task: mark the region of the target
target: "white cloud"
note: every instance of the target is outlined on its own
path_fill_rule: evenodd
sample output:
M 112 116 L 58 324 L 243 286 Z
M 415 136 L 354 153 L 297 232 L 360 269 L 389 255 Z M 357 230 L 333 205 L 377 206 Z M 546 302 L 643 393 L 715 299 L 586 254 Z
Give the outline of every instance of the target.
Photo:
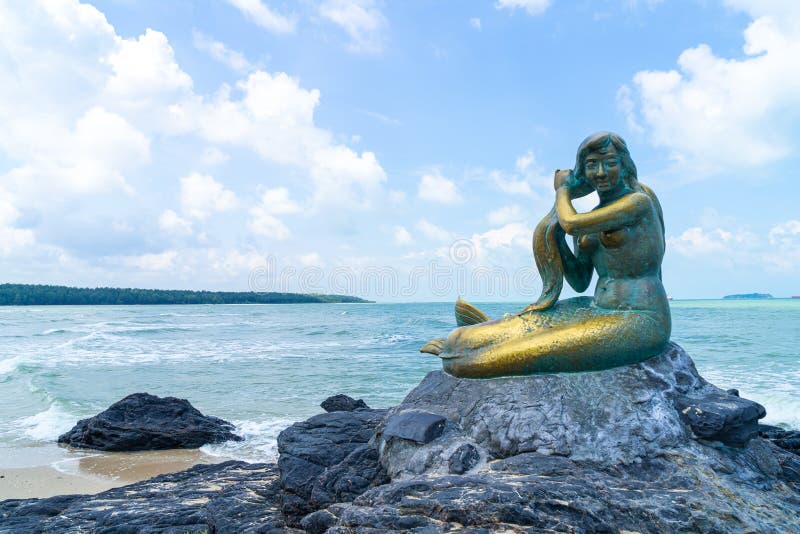
M 544 12 L 550 6 L 550 0 L 498 0 L 496 4 L 496 9 L 523 9 L 530 15 L 538 15 Z
M 515 166 L 518 172 L 524 173 L 529 170 L 535 161 L 535 157 L 532 151 L 530 150 L 524 154 L 520 156 L 516 159 Z
M 423 175 L 420 181 L 418 189 L 418 198 L 428 201 L 445 204 L 456 204 L 463 200 L 454 182 L 442 176 L 439 170 L 434 170 Z
M 319 5 L 319 12 L 322 17 L 341 27 L 348 35 L 350 39 L 348 49 L 354 52 L 365 53 L 376 53 L 381 52 L 383 45 L 387 23 L 386 19 L 375 4 L 374 0 L 326 0 Z
M 10 256 L 34 244 L 35 238 L 33 231 L 29 229 L 21 229 L 14 227 L 14 224 L 20 216 L 19 210 L 14 206 L 12 195 L 0 187 L 0 256 L 5 257 Z
M 232 5 L 238 9 L 256 24 L 272 32 L 280 34 L 292 33 L 295 29 L 295 23 L 292 19 L 274 12 L 260 0 L 226 0 Z
M 800 245 L 800 220 L 788 220 L 773 227 L 768 234 L 769 241 L 771 244 L 794 245 Z
M 286 240 L 291 234 L 289 228 L 279 219 L 272 215 L 261 206 L 258 206 L 250 210 L 251 218 L 248 224 L 250 231 L 257 235 L 276 240 Z
M 172 250 L 161 253 L 155 254 L 146 254 L 135 256 L 121 257 L 121 263 L 127 266 L 148 271 L 167 271 L 172 269 L 178 254 L 175 250 Z
M 59 191 L 80 194 L 107 192 L 114 189 L 131 190 L 123 175 L 150 160 L 150 140 L 121 116 L 100 107 L 93 107 L 79 117 L 72 128 L 59 123 L 58 117 L 41 118 L 41 123 L 34 120 L 27 124 L 12 124 L 1 137 L 5 137 L 7 151 L 26 163 L 11 170 L 5 180 L 19 193 L 36 203 L 42 191 Z
M 482 27 L 481 20 L 482 19 L 473 17 L 469 19 L 469 25 L 473 28 L 479 31 L 481 31 Z
M 394 243 L 398 245 L 408 245 L 413 243 L 413 239 L 411 235 L 407 229 L 403 226 L 395 226 L 393 230 L 393 235 Z
M 789 220 L 772 227 L 765 235 L 755 233 L 744 227 L 724 228 L 719 226 L 711 227 L 698 226 L 687 229 L 678 236 L 667 238 L 668 254 L 673 251 L 689 258 L 719 263 L 728 267 L 745 266 L 756 267 L 761 274 L 765 270 L 779 272 L 790 272 L 797 271 L 800 264 L 800 221 Z M 724 218 L 729 223 L 735 226 L 735 221 L 730 218 Z
M 191 77 L 180 69 L 175 60 L 174 51 L 163 33 L 149 29 L 144 33 L 135 39 L 117 39 L 117 48 L 107 56 L 114 73 L 107 83 L 106 89 L 111 97 L 136 102 L 148 101 L 155 98 L 162 98 L 166 95 L 188 91 L 192 86 Z
M 322 263 L 321 254 L 314 252 L 309 253 L 298 256 L 298 261 L 302 266 L 309 267 L 318 266 Z
M 246 73 L 255 70 L 255 66 L 248 61 L 240 52 L 227 48 L 224 43 L 214 40 L 198 31 L 193 31 L 194 42 L 194 46 L 198 49 L 207 53 L 216 60 L 226 65 L 233 70 L 240 73 Z
M 478 246 L 481 250 L 494 250 L 500 248 L 510 247 L 527 250 L 530 248 L 532 235 L 533 230 L 523 223 L 516 222 L 509 223 L 499 228 L 490 230 L 483 233 L 474 235 L 472 239 Z
M 247 226 L 254 234 L 277 240 L 287 240 L 291 233 L 289 229 L 276 215 L 297 213 L 301 211 L 300 206 L 290 199 L 289 191 L 285 188 L 267 189 L 262 195 L 260 204 L 254 207 L 250 211 L 251 218 Z
M 433 241 L 441 242 L 450 241 L 453 239 L 453 235 L 445 229 L 430 222 L 425 219 L 421 219 L 416 225 L 416 227 L 424 236 Z
M 319 91 L 302 89 L 297 80 L 284 73 L 269 74 L 263 71 L 256 71 L 236 85 L 243 93 L 242 100 L 231 100 L 229 88 L 224 88 L 212 99 L 193 99 L 170 107 L 171 117 L 185 131 L 194 131 L 212 143 L 227 143 L 249 147 L 266 160 L 299 168 L 308 172 L 314 185 L 313 206 L 317 208 L 332 204 L 351 207 L 369 207 L 386 179 L 385 173 L 373 152 L 365 151 L 360 154 L 345 145 L 335 144 L 331 133 L 314 126 L 314 111 L 319 102 Z
M 201 163 L 208 166 L 212 166 L 221 164 L 226 162 L 230 158 L 227 154 L 215 147 L 207 147 L 203 152 L 200 159 Z
M 181 185 L 180 200 L 183 212 L 197 219 L 204 219 L 216 212 L 223 212 L 234 208 L 238 202 L 234 193 L 215 180 L 212 176 L 194 173 L 181 179 Z
M 744 10 L 755 18 L 744 31 L 743 59 L 719 57 L 705 43 L 686 50 L 678 57 L 678 70 L 638 72 L 633 79 L 633 88 L 623 87 L 618 94 L 621 109 L 628 111 L 629 123 L 643 127 L 654 145 L 669 148 L 676 161 L 705 172 L 734 170 L 741 166 L 755 166 L 783 158 L 795 150 L 793 135 L 800 121 L 800 71 L 797 67 L 797 59 L 800 55 L 800 3 L 790 2 L 743 0 L 726 0 L 731 7 Z
M 490 179 L 498 189 L 505 193 L 513 195 L 533 196 L 533 190 L 529 182 L 523 178 L 513 174 L 509 174 L 499 170 L 492 170 L 487 174 Z
M 264 191 L 261 200 L 263 208 L 268 212 L 274 214 L 289 214 L 301 212 L 300 206 L 292 200 L 291 201 L 288 189 L 282 187 Z
M 729 243 L 738 240 L 732 232 L 717 228 L 712 230 L 706 230 L 700 227 L 691 227 L 678 236 L 668 238 L 667 242 L 670 247 L 680 254 L 690 257 L 695 257 L 710 254 L 720 253 L 726 250 Z
M 489 213 L 487 217 L 488 222 L 493 225 L 503 225 L 512 222 L 516 222 L 525 218 L 525 215 L 522 209 L 517 205 L 512 205 L 499 208 Z
M 193 233 L 192 222 L 181 217 L 174 211 L 167 209 L 159 217 L 158 221 L 159 227 L 169 233 L 176 235 L 190 235 Z

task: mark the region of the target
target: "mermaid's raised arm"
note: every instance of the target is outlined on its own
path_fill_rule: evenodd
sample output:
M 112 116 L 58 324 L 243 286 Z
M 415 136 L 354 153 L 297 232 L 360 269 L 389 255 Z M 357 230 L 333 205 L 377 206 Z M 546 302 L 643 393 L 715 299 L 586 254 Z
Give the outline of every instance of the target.
M 578 213 L 572 205 L 570 191 L 566 186 L 558 189 L 556 205 L 559 223 L 568 234 L 575 235 L 582 235 L 619 229 L 626 226 L 630 226 L 637 222 L 648 210 L 652 209 L 651 201 L 647 194 L 639 192 L 634 192 L 619 199 L 610 204 L 586 213 Z
M 586 290 L 590 285 L 593 272 L 593 265 L 590 257 L 579 249 L 576 242 L 575 247 L 576 253 L 573 253 L 567 244 L 563 230 L 559 224 L 558 231 L 558 246 L 564 269 L 564 276 L 571 287 L 576 291 L 580 293 Z

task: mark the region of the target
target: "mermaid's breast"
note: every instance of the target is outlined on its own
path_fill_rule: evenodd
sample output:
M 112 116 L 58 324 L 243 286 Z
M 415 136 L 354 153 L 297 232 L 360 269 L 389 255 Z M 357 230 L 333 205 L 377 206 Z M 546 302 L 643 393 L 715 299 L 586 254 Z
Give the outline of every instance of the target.
M 620 248 L 626 241 L 630 232 L 628 227 L 607 231 L 599 232 L 599 240 L 605 248 Z

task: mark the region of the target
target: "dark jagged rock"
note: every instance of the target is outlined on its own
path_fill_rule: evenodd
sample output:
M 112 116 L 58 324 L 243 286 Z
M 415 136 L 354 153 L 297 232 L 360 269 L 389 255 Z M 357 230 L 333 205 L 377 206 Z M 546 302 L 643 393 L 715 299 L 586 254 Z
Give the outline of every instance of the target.
M 343 462 L 347 456 L 371 439 L 377 426 L 385 418 L 386 410 L 362 410 L 348 412 L 333 412 L 317 415 L 305 421 L 294 424 L 280 433 L 278 439 L 280 480 L 283 492 L 282 499 L 282 510 L 292 525 L 297 525 L 302 517 L 315 510 L 310 502 L 313 490 L 318 478 L 327 469 Z
M 740 396 L 740 393 L 738 389 L 732 388 L 725 391 L 730 395 L 732 395 L 738 397 Z
M 356 400 L 344 394 L 337 394 L 324 400 L 320 405 L 326 412 L 343 411 L 353 411 L 357 409 L 367 409 L 369 408 L 365 402 L 361 399 Z
M 58 442 L 79 448 L 86 448 L 107 451 L 136 451 L 187 448 L 198 448 L 206 444 L 232 440 L 239 441 L 244 439 L 232 433 L 234 425 L 216 417 L 203 415 L 186 400 L 172 397 L 162 398 L 145 393 L 136 393 L 126 397 L 92 418 L 81 420 L 70 431 L 58 437 Z
M 373 445 L 367 444 L 358 447 L 341 462 L 327 469 L 317 478 L 312 489 L 310 502 L 314 508 L 322 508 L 334 503 L 349 502 L 372 487 L 389 482 L 389 477 L 380 462 L 377 449 Z
M 798 455 L 800 455 L 800 431 L 783 429 L 783 428 L 769 425 L 759 424 L 758 429 L 759 436 L 763 437 L 779 447 Z
M 713 392 L 706 392 L 702 398 L 676 397 L 675 404 L 683 418 L 691 427 L 695 435 L 703 439 L 719 441 L 732 446 L 740 447 L 745 445 L 749 440 L 758 435 L 758 419 L 763 418 L 766 414 L 764 407 L 755 402 L 725 393 Z
M 182 472 L 159 476 L 147 481 L 109 490 L 96 495 L 79 495 L 17 501 L 13 500 L 0 502 L 0 532 L 133 532 L 142 533 L 171 532 L 268 532 L 273 531 L 296 532 L 286 526 L 280 513 L 278 473 L 275 464 L 249 464 L 242 462 L 228 462 L 214 465 L 199 465 Z
M 458 447 L 448 459 L 448 472 L 451 474 L 464 474 L 480 462 L 480 452 L 471 444 L 467 443 Z
M 443 432 L 446 420 L 443 416 L 420 410 L 406 410 L 391 414 L 386 420 L 385 426 L 382 432 L 384 439 L 389 439 L 393 437 L 399 438 L 415 442 L 421 444 L 426 444 L 439 437 Z
M 337 517 L 327 510 L 319 510 L 307 515 L 301 520 L 300 525 L 305 531 L 311 534 L 322 534 L 335 524 Z

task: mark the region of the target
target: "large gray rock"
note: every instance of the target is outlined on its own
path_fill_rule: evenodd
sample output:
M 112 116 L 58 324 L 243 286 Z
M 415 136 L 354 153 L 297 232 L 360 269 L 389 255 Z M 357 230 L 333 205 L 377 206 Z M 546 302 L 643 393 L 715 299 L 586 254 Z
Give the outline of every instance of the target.
M 315 416 L 305 421 L 294 424 L 280 433 L 277 440 L 279 455 L 278 466 L 280 474 L 282 511 L 291 525 L 299 525 L 301 518 L 319 508 L 311 502 L 314 486 L 319 485 L 318 496 L 326 501 L 333 495 L 344 496 L 348 492 L 331 477 L 317 484 L 319 478 L 328 468 L 332 468 L 343 462 L 355 451 L 370 441 L 377 426 L 384 420 L 386 410 L 359 409 L 354 411 L 336 411 Z M 369 455 L 365 454 L 349 459 L 355 463 L 368 461 Z M 353 471 L 348 464 L 335 471 L 345 476 Z M 374 462 L 377 473 L 380 466 L 375 455 Z
M 764 407 L 757 403 L 726 392 L 704 391 L 704 397 L 696 398 L 680 396 L 675 399 L 675 405 L 685 422 L 687 422 L 696 436 L 704 439 L 723 442 L 727 445 L 740 447 L 745 445 L 748 441 L 759 434 L 757 421 L 767 415 Z
M 689 355 L 675 344 L 671 344 L 663 353 L 639 364 L 596 372 L 556 374 L 481 380 L 457 378 L 440 371 L 431 372 L 388 416 L 413 409 L 439 414 L 457 425 L 466 437 L 475 442 L 492 458 L 502 458 L 528 452 L 566 456 L 576 460 L 587 460 L 606 465 L 627 464 L 642 458 L 652 457 L 685 443 L 694 433 L 675 406 L 678 399 L 705 399 L 722 396 L 758 406 L 754 403 L 733 397 L 705 381 L 698 373 Z M 764 414 L 762 408 L 729 419 L 739 426 L 749 414 L 753 423 Z M 724 414 L 719 417 L 716 433 L 724 436 L 726 420 Z
M 204 415 L 190 404 L 188 400 L 171 397 L 160 397 L 144 393 L 136 393 L 127 396 L 92 418 L 81 420 L 69 431 L 58 438 L 58 442 L 77 448 L 86 448 L 107 451 L 136 451 L 187 448 L 198 448 L 206 444 L 223 442 L 229 440 L 240 441 L 244 438 L 232 433 L 235 428 L 233 424 L 216 417 Z

